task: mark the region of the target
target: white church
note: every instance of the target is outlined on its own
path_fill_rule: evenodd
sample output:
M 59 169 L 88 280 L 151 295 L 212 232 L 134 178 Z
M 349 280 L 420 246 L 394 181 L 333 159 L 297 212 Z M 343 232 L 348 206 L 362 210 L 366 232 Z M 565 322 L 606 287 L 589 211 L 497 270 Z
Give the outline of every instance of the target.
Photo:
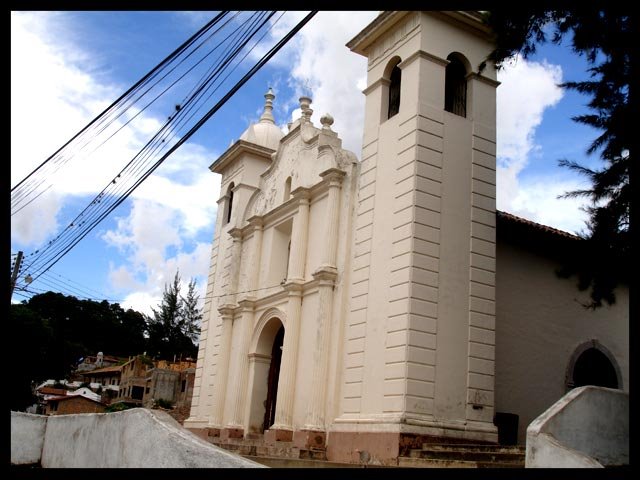
M 497 443 L 511 436 L 511 443 L 524 443 L 527 425 L 575 386 L 593 384 L 629 391 L 629 334 L 628 289 L 618 289 L 616 305 L 590 310 L 583 307 L 589 295 L 577 289 L 575 278 L 563 279 L 556 274 L 564 254 L 579 240 L 573 235 L 496 210 L 496 71 L 491 65 L 478 73 L 477 69 L 492 49 L 491 34 L 475 12 L 383 12 L 346 45 L 355 54 L 368 58 L 364 127 L 361 159 L 345 149 L 328 113 L 314 126 L 311 98 L 300 98 L 301 117 L 290 124 L 286 135 L 277 127 L 272 112 L 274 94 L 268 91 L 262 116 L 209 169 L 221 175 L 222 187 L 211 257 L 191 413 L 184 426 L 199 435 L 323 449 L 329 461 L 359 463 L 365 455 L 373 464 L 391 464 L 409 446 L 431 441 Z

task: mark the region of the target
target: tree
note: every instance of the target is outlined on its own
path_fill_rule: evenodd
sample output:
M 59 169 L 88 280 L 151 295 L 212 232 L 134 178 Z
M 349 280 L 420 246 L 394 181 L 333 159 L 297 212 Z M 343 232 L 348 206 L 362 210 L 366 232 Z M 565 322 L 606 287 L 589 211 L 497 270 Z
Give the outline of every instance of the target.
M 200 330 L 200 324 L 202 317 L 202 312 L 198 305 L 199 301 L 199 296 L 196 291 L 196 284 L 195 279 L 191 279 L 188 285 L 187 297 L 182 297 L 183 305 L 183 323 L 182 328 L 184 333 L 192 342 L 197 343 L 199 338 Z
M 635 182 L 637 167 L 632 159 L 637 149 L 637 135 L 633 133 L 638 113 L 635 85 L 632 79 L 637 78 L 637 26 L 635 13 L 621 11 L 611 6 L 611 2 L 599 1 L 577 9 L 547 9 L 531 6 L 522 9 L 493 11 L 486 16 L 486 20 L 496 34 L 496 47 L 488 59 L 500 67 L 504 61 L 517 53 L 526 58 L 536 52 L 536 46 L 549 40 L 559 45 L 565 37 L 571 35 L 571 47 L 574 53 L 585 56 L 590 66 L 588 70 L 590 81 L 568 81 L 560 86 L 592 96 L 588 106 L 593 113 L 573 117 L 574 121 L 594 127 L 602 132 L 588 147 L 587 154 L 599 153 L 604 165 L 601 169 L 590 169 L 568 159 L 561 159 L 558 164 L 587 176 L 591 183 L 591 188 L 566 193 L 565 197 L 584 197 L 590 200 L 590 206 L 586 208 L 589 218 L 586 232 L 581 233 L 583 241 L 573 257 L 569 258 L 560 273 L 564 276 L 577 275 L 579 289 L 590 291 L 591 302 L 588 306 L 592 308 L 601 307 L 603 300 L 612 305 L 615 301 L 614 289 L 621 282 L 629 283 L 632 237 L 638 236 L 632 228 L 636 208 L 632 208 L 632 186 Z
M 182 356 L 195 358 L 197 354 L 197 348 L 195 343 L 200 332 L 198 323 L 201 317 L 200 311 L 197 307 L 198 297 L 195 293 L 195 280 L 190 281 L 186 300 L 180 296 L 180 278 L 179 271 L 177 271 L 172 284 L 165 285 L 162 301 L 158 310 L 152 308 L 153 316 L 147 317 L 148 349 L 149 353 L 163 359 L 171 360 L 175 356 Z
M 68 378 L 70 372 L 75 369 L 78 360 L 85 355 L 94 355 L 99 351 L 125 357 L 137 354 L 144 350 L 146 343 L 144 333 L 146 326 L 143 315 L 130 309 L 125 311 L 119 304 L 111 304 L 105 301 L 80 300 L 72 296 L 66 296 L 60 293 L 48 292 L 36 295 L 21 304 L 11 305 L 9 316 L 11 338 L 29 341 L 12 341 L 13 354 L 11 358 L 21 358 L 21 367 L 12 370 L 12 383 L 13 391 L 11 399 L 13 409 L 21 410 L 33 403 L 31 395 L 31 382 L 39 383 L 44 380 Z
M 20 367 L 10 368 L 11 388 L 11 395 L 9 395 L 10 409 L 18 411 L 23 410 L 35 402 L 35 398 L 32 393 L 32 382 L 38 382 L 50 378 L 58 378 L 59 374 L 52 361 L 53 339 L 54 333 L 47 321 L 24 304 L 11 306 L 9 315 L 10 337 L 13 341 L 11 342 L 11 358 L 20 359 Z

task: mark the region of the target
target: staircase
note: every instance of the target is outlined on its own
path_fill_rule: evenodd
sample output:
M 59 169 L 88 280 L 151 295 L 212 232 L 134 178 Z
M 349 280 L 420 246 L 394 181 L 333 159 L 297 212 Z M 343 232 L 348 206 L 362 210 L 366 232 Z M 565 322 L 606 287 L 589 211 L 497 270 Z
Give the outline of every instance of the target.
M 260 463 L 264 463 L 259 459 L 278 459 L 316 461 L 327 461 L 325 449 L 320 449 L 312 448 L 306 449 L 295 446 L 293 442 L 278 441 L 276 445 L 267 444 L 260 434 L 260 438 L 234 438 L 222 439 L 219 437 L 209 437 L 208 441 L 217 446 L 249 458 Z
M 421 449 L 411 449 L 408 457 L 398 457 L 398 467 L 431 468 L 525 468 L 525 446 L 517 446 L 486 445 L 474 444 L 438 444 L 424 443 Z
M 413 449 L 408 452 L 409 456 L 399 456 L 397 467 L 412 468 L 525 468 L 525 447 L 478 444 L 444 444 L 424 443 L 421 449 Z M 302 448 L 295 446 L 294 442 L 278 441 L 275 445 L 266 442 L 260 434 L 252 438 L 222 438 L 214 436 L 208 438 L 209 442 L 219 447 L 271 467 L 282 468 L 297 468 L 366 467 L 360 464 L 342 464 L 327 461 L 325 448 Z

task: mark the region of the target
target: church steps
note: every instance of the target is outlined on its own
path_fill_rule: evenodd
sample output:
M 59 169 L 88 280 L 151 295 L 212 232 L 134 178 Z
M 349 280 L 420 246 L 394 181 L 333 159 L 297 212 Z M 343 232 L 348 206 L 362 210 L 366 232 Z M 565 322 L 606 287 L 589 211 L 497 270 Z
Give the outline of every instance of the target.
M 306 449 L 295 446 L 293 442 L 279 442 L 275 445 L 268 444 L 260 439 L 236 439 L 232 438 L 226 439 L 222 439 L 218 438 L 209 438 L 210 443 L 227 450 L 245 456 L 249 456 L 266 457 L 284 459 L 293 459 L 323 461 L 327 460 L 325 449 L 320 449 L 312 448 Z
M 488 468 L 503 467 L 520 468 L 524 467 L 525 457 L 524 447 L 518 446 L 443 444 L 424 444 L 422 449 L 412 449 L 409 453 L 409 458 L 414 460 L 407 461 L 405 456 L 399 462 L 400 466 L 407 463 L 420 467 L 422 460 L 425 466 L 429 464 L 455 467 L 459 464 L 459 467 L 472 466 L 476 468 Z

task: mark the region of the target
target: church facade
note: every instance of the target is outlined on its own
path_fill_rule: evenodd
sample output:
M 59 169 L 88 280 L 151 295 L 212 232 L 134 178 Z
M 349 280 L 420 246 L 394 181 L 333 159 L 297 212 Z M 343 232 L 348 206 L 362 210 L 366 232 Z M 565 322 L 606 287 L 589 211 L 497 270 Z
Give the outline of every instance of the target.
M 273 93 L 268 91 L 262 116 L 210 168 L 222 178 L 190 418 L 185 421 L 186 428 L 204 435 L 223 438 L 261 438 L 270 443 L 289 442 L 301 448 L 325 449 L 328 460 L 390 464 L 405 449 L 429 440 L 498 443 L 500 430 L 509 427 L 522 443 L 527 424 L 570 389 L 597 374 L 600 384 L 628 390 L 628 291 L 620 289 L 617 305 L 593 311 L 584 309 L 574 281 L 556 276 L 560 253 L 578 241 L 574 236 L 496 210 L 496 72 L 490 64 L 480 73 L 478 68 L 492 48 L 491 35 L 475 12 L 383 12 L 346 46 L 369 59 L 361 160 L 343 148 L 330 115 L 320 116 L 320 127 L 314 126 L 311 98 L 300 98 L 301 117 L 281 132 L 272 115 Z M 510 417 L 519 419 L 515 426 L 499 420 Z

